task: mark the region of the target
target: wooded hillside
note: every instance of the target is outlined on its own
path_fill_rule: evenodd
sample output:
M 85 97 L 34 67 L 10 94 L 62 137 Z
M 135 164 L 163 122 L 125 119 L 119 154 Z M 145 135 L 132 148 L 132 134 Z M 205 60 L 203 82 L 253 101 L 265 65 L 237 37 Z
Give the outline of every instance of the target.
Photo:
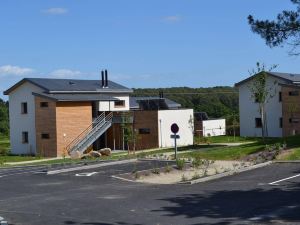
M 147 89 L 134 89 L 133 96 L 159 96 L 159 92 L 162 91 L 164 92 L 164 97 L 168 98 L 177 102 L 181 104 L 185 108 L 193 108 L 195 112 L 206 112 L 210 118 L 214 118 L 227 117 L 233 114 L 238 114 L 238 90 L 232 87 L 223 87 L 219 87 L 205 88 L 191 88 L 185 87 L 163 88 L 155 89 L 151 88 Z
M 9 127 L 8 110 L 8 102 L 3 101 L 0 97 L 0 134 L 8 135 L 9 131 Z

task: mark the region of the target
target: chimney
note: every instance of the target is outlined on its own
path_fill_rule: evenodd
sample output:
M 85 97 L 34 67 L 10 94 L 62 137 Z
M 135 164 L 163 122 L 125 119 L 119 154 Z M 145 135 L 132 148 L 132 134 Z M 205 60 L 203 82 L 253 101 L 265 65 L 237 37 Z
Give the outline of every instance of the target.
M 104 71 L 102 69 L 101 73 L 102 81 L 102 89 L 105 85 L 104 76 Z
M 105 86 L 107 89 L 108 85 L 108 74 L 106 69 L 105 71 Z

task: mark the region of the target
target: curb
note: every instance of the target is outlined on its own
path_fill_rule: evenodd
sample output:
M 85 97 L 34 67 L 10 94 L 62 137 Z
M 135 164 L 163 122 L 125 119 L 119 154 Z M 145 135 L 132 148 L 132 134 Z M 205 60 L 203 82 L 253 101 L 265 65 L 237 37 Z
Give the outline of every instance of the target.
M 289 160 L 291 161 L 287 160 L 277 160 L 279 161 L 274 161 L 274 163 L 300 163 L 300 160 Z
M 240 170 L 226 172 L 224 173 L 214 175 L 206 177 L 193 180 L 184 182 L 180 182 L 180 184 L 195 184 L 200 183 L 217 179 L 232 175 L 243 172 L 256 169 L 259 168 L 267 166 L 273 163 L 272 161 L 267 161 L 269 162 L 262 163 L 247 167 L 239 169 Z
M 63 169 L 57 170 L 48 171 L 47 174 L 47 175 L 51 175 L 63 173 L 76 171 L 92 169 L 97 168 L 104 167 L 112 165 L 117 165 L 124 164 L 132 162 L 136 162 L 138 160 L 136 159 L 131 159 L 129 160 L 125 160 L 113 162 L 106 163 L 102 163 L 94 165 L 89 165 L 76 167 Z

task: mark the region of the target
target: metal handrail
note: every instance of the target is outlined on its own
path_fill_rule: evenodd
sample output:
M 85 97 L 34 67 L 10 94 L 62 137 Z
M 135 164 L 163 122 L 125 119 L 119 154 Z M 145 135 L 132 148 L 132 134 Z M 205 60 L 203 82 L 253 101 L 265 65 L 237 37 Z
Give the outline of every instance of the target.
M 112 112 L 105 116 L 105 112 L 104 112 L 99 116 L 90 124 L 88 128 L 87 128 L 80 134 L 71 142 L 67 145 L 66 149 L 68 153 L 77 145 L 86 137 L 89 135 L 91 136 L 103 126 L 106 122 L 111 121 L 112 121 L 113 115 L 113 113 Z
M 69 152 L 71 148 L 75 146 L 79 140 L 81 140 L 82 135 L 83 136 L 87 136 L 85 135 L 83 135 L 88 133 L 88 131 L 93 130 L 90 128 L 93 128 L 94 124 L 97 124 L 105 118 L 105 113 L 100 114 L 97 118 L 93 120 L 91 124 L 83 131 L 74 139 L 69 143 L 66 147 L 67 152 Z

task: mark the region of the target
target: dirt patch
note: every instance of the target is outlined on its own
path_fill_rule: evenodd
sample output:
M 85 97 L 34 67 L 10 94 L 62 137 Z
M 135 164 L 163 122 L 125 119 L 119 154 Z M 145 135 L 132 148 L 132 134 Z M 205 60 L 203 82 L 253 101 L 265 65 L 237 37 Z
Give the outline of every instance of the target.
M 197 168 L 193 167 L 191 163 L 186 163 L 183 169 L 181 170 L 178 169 L 177 166 L 167 166 L 160 168 L 154 168 L 150 170 L 138 171 L 134 171 L 130 173 L 121 174 L 114 177 L 126 180 L 145 183 L 158 184 L 173 184 L 178 183 L 209 176 L 237 170 L 243 168 L 253 165 L 254 164 L 250 162 L 232 161 L 209 161 L 209 164 L 204 165 Z

